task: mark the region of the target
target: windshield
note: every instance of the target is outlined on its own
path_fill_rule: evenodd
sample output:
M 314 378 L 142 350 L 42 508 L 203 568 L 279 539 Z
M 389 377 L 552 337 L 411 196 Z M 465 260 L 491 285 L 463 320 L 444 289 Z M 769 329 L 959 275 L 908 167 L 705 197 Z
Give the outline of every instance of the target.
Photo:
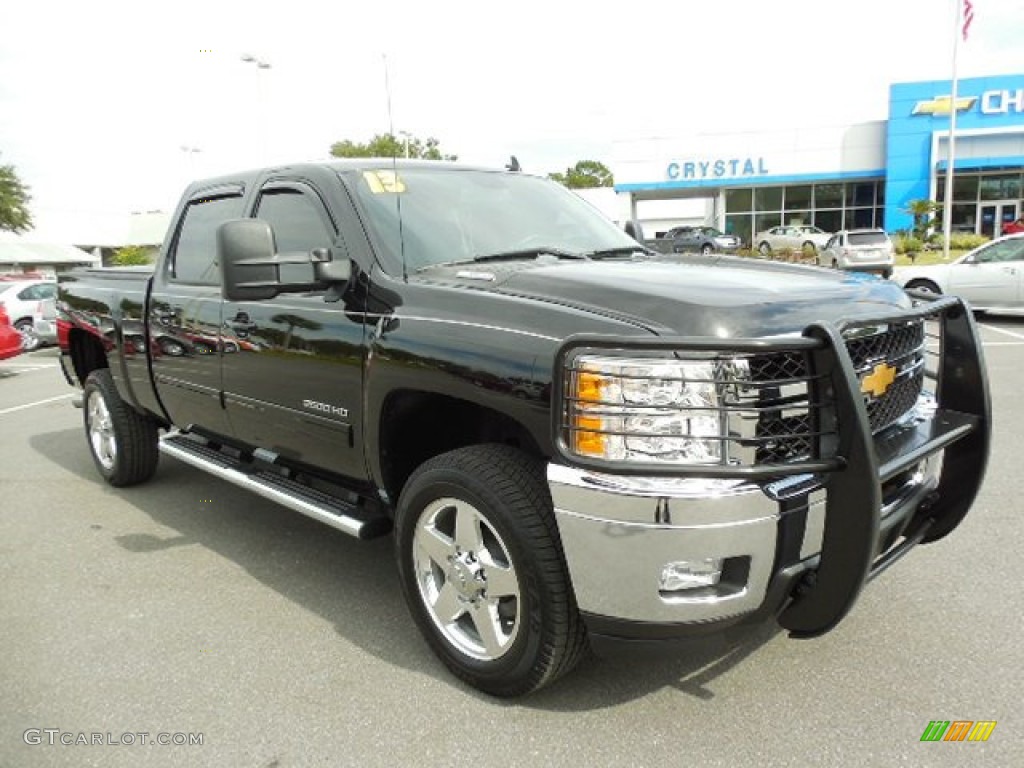
M 387 168 L 357 173 L 353 189 L 367 214 L 373 234 L 395 263 L 401 263 L 403 252 L 408 272 L 433 265 L 473 260 L 479 257 L 510 252 L 552 251 L 579 254 L 616 249 L 639 249 L 643 248 L 587 202 L 554 181 L 537 177 L 512 173 L 446 168 L 409 168 L 395 170 Z M 399 227 L 399 206 L 401 213 L 401 233 Z

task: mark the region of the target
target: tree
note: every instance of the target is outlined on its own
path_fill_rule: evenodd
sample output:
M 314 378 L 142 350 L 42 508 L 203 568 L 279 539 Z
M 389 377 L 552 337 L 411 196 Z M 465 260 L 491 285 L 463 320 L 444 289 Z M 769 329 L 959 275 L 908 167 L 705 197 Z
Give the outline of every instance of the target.
M 376 134 L 369 142 L 361 143 L 346 139 L 331 145 L 330 152 L 331 156 L 347 158 L 384 157 L 410 158 L 453 161 L 457 160 L 457 156 L 443 153 L 440 148 L 439 140 L 431 137 L 424 140 L 410 136 L 397 137 L 392 133 Z
M 598 161 L 588 160 L 580 160 L 572 167 L 567 168 L 565 173 L 551 173 L 548 177 L 571 189 L 586 188 L 609 187 L 614 185 L 613 175 L 606 165 Z
M 914 222 L 913 229 L 913 233 L 915 237 L 921 240 L 927 240 L 928 236 L 928 231 L 933 224 L 932 215 L 942 208 L 937 202 L 926 199 L 916 199 L 908 202 L 905 212 L 913 216 Z
M 148 265 L 152 263 L 152 250 L 144 246 L 134 245 L 124 246 L 115 250 L 110 259 L 112 265 L 122 266 Z
M 19 178 L 13 166 L 9 165 L 0 166 L 0 229 L 17 233 L 23 232 L 32 228 L 33 224 L 31 215 L 28 209 L 28 204 L 31 199 L 28 188 Z

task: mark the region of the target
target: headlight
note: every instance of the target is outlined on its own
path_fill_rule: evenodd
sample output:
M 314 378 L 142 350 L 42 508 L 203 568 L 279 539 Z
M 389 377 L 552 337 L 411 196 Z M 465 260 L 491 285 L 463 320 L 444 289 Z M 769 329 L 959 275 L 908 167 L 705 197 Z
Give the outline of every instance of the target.
M 727 430 L 720 399 L 727 382 L 722 373 L 747 364 L 743 361 L 641 359 L 583 355 L 576 359 L 567 380 L 566 405 L 568 448 L 581 457 L 614 461 L 658 462 L 688 464 L 722 464 Z

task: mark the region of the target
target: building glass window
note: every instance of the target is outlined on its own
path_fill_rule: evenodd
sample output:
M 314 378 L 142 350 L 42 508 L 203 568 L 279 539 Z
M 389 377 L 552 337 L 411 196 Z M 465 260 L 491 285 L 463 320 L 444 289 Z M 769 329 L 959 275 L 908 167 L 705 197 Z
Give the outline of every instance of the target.
M 737 214 L 728 214 L 725 221 L 726 229 L 726 233 L 736 235 L 744 244 L 749 244 L 753 238 L 752 223 L 752 216 L 748 213 L 741 213 Z
M 979 179 L 978 175 L 970 175 L 966 176 L 958 175 L 954 175 L 953 182 L 953 201 L 974 201 L 978 200 Z M 945 186 L 945 177 L 944 175 L 939 178 L 939 189 L 944 192 Z
M 979 191 L 981 200 L 1000 200 L 1018 196 L 1020 188 L 1019 181 L 1019 175 L 994 175 L 981 177 Z M 1016 194 L 1011 194 L 1011 189 L 1016 186 Z
M 782 223 L 780 213 L 774 213 L 757 214 L 755 217 L 755 233 L 763 232 L 773 227 L 778 226 Z
M 787 186 L 785 189 L 785 211 L 799 211 L 809 209 L 811 205 L 812 189 L 811 185 L 801 185 L 797 186 Z
M 875 203 L 874 195 L 876 186 L 874 182 L 857 182 L 847 184 L 846 195 L 846 203 L 850 206 L 873 206 Z
M 782 208 L 782 187 L 765 187 L 754 189 L 755 210 L 760 212 L 771 211 L 780 211 Z
M 872 228 L 874 225 L 874 208 L 848 208 L 846 211 L 846 228 Z
M 835 232 L 842 229 L 842 220 L 843 214 L 842 210 L 819 210 L 815 212 L 814 225 L 827 232 Z
M 788 225 L 798 226 L 812 223 L 811 210 L 803 210 L 791 211 L 787 210 L 785 214 L 785 223 Z
M 726 190 L 726 210 L 732 212 L 745 212 L 753 210 L 753 190 L 749 188 L 733 189 Z
M 819 209 L 826 208 L 841 208 L 843 205 L 843 184 L 819 184 L 815 186 L 814 197 L 814 206 Z

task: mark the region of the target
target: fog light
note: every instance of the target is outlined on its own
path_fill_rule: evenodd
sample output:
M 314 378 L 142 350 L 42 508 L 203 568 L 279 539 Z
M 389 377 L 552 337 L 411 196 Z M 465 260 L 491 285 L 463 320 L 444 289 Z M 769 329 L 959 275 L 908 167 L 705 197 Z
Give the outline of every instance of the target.
M 722 573 L 723 559 L 710 558 L 696 561 L 680 561 L 668 563 L 664 566 L 659 579 L 659 592 L 671 592 L 713 586 L 719 583 Z

